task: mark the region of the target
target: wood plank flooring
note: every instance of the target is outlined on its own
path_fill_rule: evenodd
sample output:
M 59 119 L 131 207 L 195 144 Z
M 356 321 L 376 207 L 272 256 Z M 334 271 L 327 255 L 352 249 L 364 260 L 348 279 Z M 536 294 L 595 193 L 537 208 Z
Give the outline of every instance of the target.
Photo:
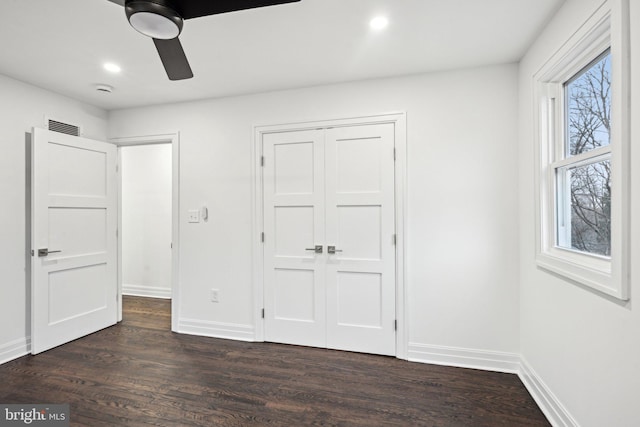
M 311 426 L 545 426 L 549 424 L 516 375 L 406 362 L 388 357 L 266 343 L 248 343 L 175 334 L 170 331 L 170 301 L 125 296 L 124 301 L 124 321 L 118 325 L 36 356 L 26 356 L 0 366 L 0 403 L 70 403 L 72 426 Z

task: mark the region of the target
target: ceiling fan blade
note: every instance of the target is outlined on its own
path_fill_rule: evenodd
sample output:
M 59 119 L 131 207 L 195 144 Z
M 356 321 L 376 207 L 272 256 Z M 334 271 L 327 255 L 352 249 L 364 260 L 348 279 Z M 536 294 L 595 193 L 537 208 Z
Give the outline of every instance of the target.
M 117 4 L 121 6 L 124 6 L 125 2 L 125 0 L 107 0 L 110 1 L 113 3 Z
M 193 77 L 193 73 L 180 42 L 178 38 L 166 40 L 162 39 L 153 39 L 155 45 L 164 67 L 170 80 L 179 80 L 188 79 Z
M 217 0 L 213 1 L 193 0 L 174 0 L 171 2 L 175 7 L 176 11 L 185 19 L 189 19 L 223 13 L 262 7 L 291 3 L 301 1 L 299 0 Z

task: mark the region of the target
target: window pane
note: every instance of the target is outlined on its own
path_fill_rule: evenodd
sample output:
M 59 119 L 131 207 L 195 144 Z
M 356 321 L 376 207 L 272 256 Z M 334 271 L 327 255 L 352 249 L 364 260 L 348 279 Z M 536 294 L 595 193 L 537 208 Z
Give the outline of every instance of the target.
M 611 172 L 609 159 L 577 167 L 560 168 L 557 172 L 558 220 L 558 246 L 599 255 L 610 256 L 611 248 Z
M 591 64 L 577 74 L 565 84 L 567 110 L 566 115 L 567 131 L 567 142 L 566 153 L 570 156 L 577 155 L 610 144 L 611 82 L 611 66 L 610 53 L 608 50 Z

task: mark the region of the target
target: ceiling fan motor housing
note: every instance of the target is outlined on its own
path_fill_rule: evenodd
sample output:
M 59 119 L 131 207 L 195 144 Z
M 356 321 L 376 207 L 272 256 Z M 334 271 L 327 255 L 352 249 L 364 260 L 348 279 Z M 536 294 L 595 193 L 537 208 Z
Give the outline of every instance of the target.
M 143 34 L 156 39 L 172 39 L 178 36 L 183 28 L 183 19 L 168 1 L 156 0 L 127 0 L 125 3 L 125 10 L 127 18 L 134 29 Z

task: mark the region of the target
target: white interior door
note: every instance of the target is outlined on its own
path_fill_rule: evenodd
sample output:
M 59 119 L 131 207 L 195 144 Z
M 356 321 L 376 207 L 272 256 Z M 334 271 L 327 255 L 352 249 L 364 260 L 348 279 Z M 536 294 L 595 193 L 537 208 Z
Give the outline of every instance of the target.
M 263 138 L 264 170 L 264 221 L 266 236 L 264 247 L 265 339 L 271 341 L 389 355 L 395 355 L 395 313 L 394 124 L 378 124 L 374 125 L 341 127 L 331 129 L 287 132 L 267 134 Z M 307 251 L 316 245 L 322 248 L 322 252 Z
M 395 270 L 394 169 L 394 124 L 377 124 L 373 125 L 332 128 L 326 131 L 326 240 L 328 247 L 326 267 L 327 301 L 327 347 L 332 348 L 388 355 L 396 355 L 395 324 Z
M 116 146 L 109 144 L 34 128 L 32 135 L 32 253 L 31 347 L 33 355 L 115 324 L 117 319 L 117 283 L 116 230 L 117 225 L 116 196 Z
M 265 134 L 263 149 L 265 161 L 264 174 L 265 268 L 264 272 L 265 288 L 265 337 L 267 341 L 323 347 L 326 341 L 325 298 L 325 274 L 323 254 L 324 228 L 324 151 L 322 130 Z M 320 246 L 316 253 L 316 245 Z

